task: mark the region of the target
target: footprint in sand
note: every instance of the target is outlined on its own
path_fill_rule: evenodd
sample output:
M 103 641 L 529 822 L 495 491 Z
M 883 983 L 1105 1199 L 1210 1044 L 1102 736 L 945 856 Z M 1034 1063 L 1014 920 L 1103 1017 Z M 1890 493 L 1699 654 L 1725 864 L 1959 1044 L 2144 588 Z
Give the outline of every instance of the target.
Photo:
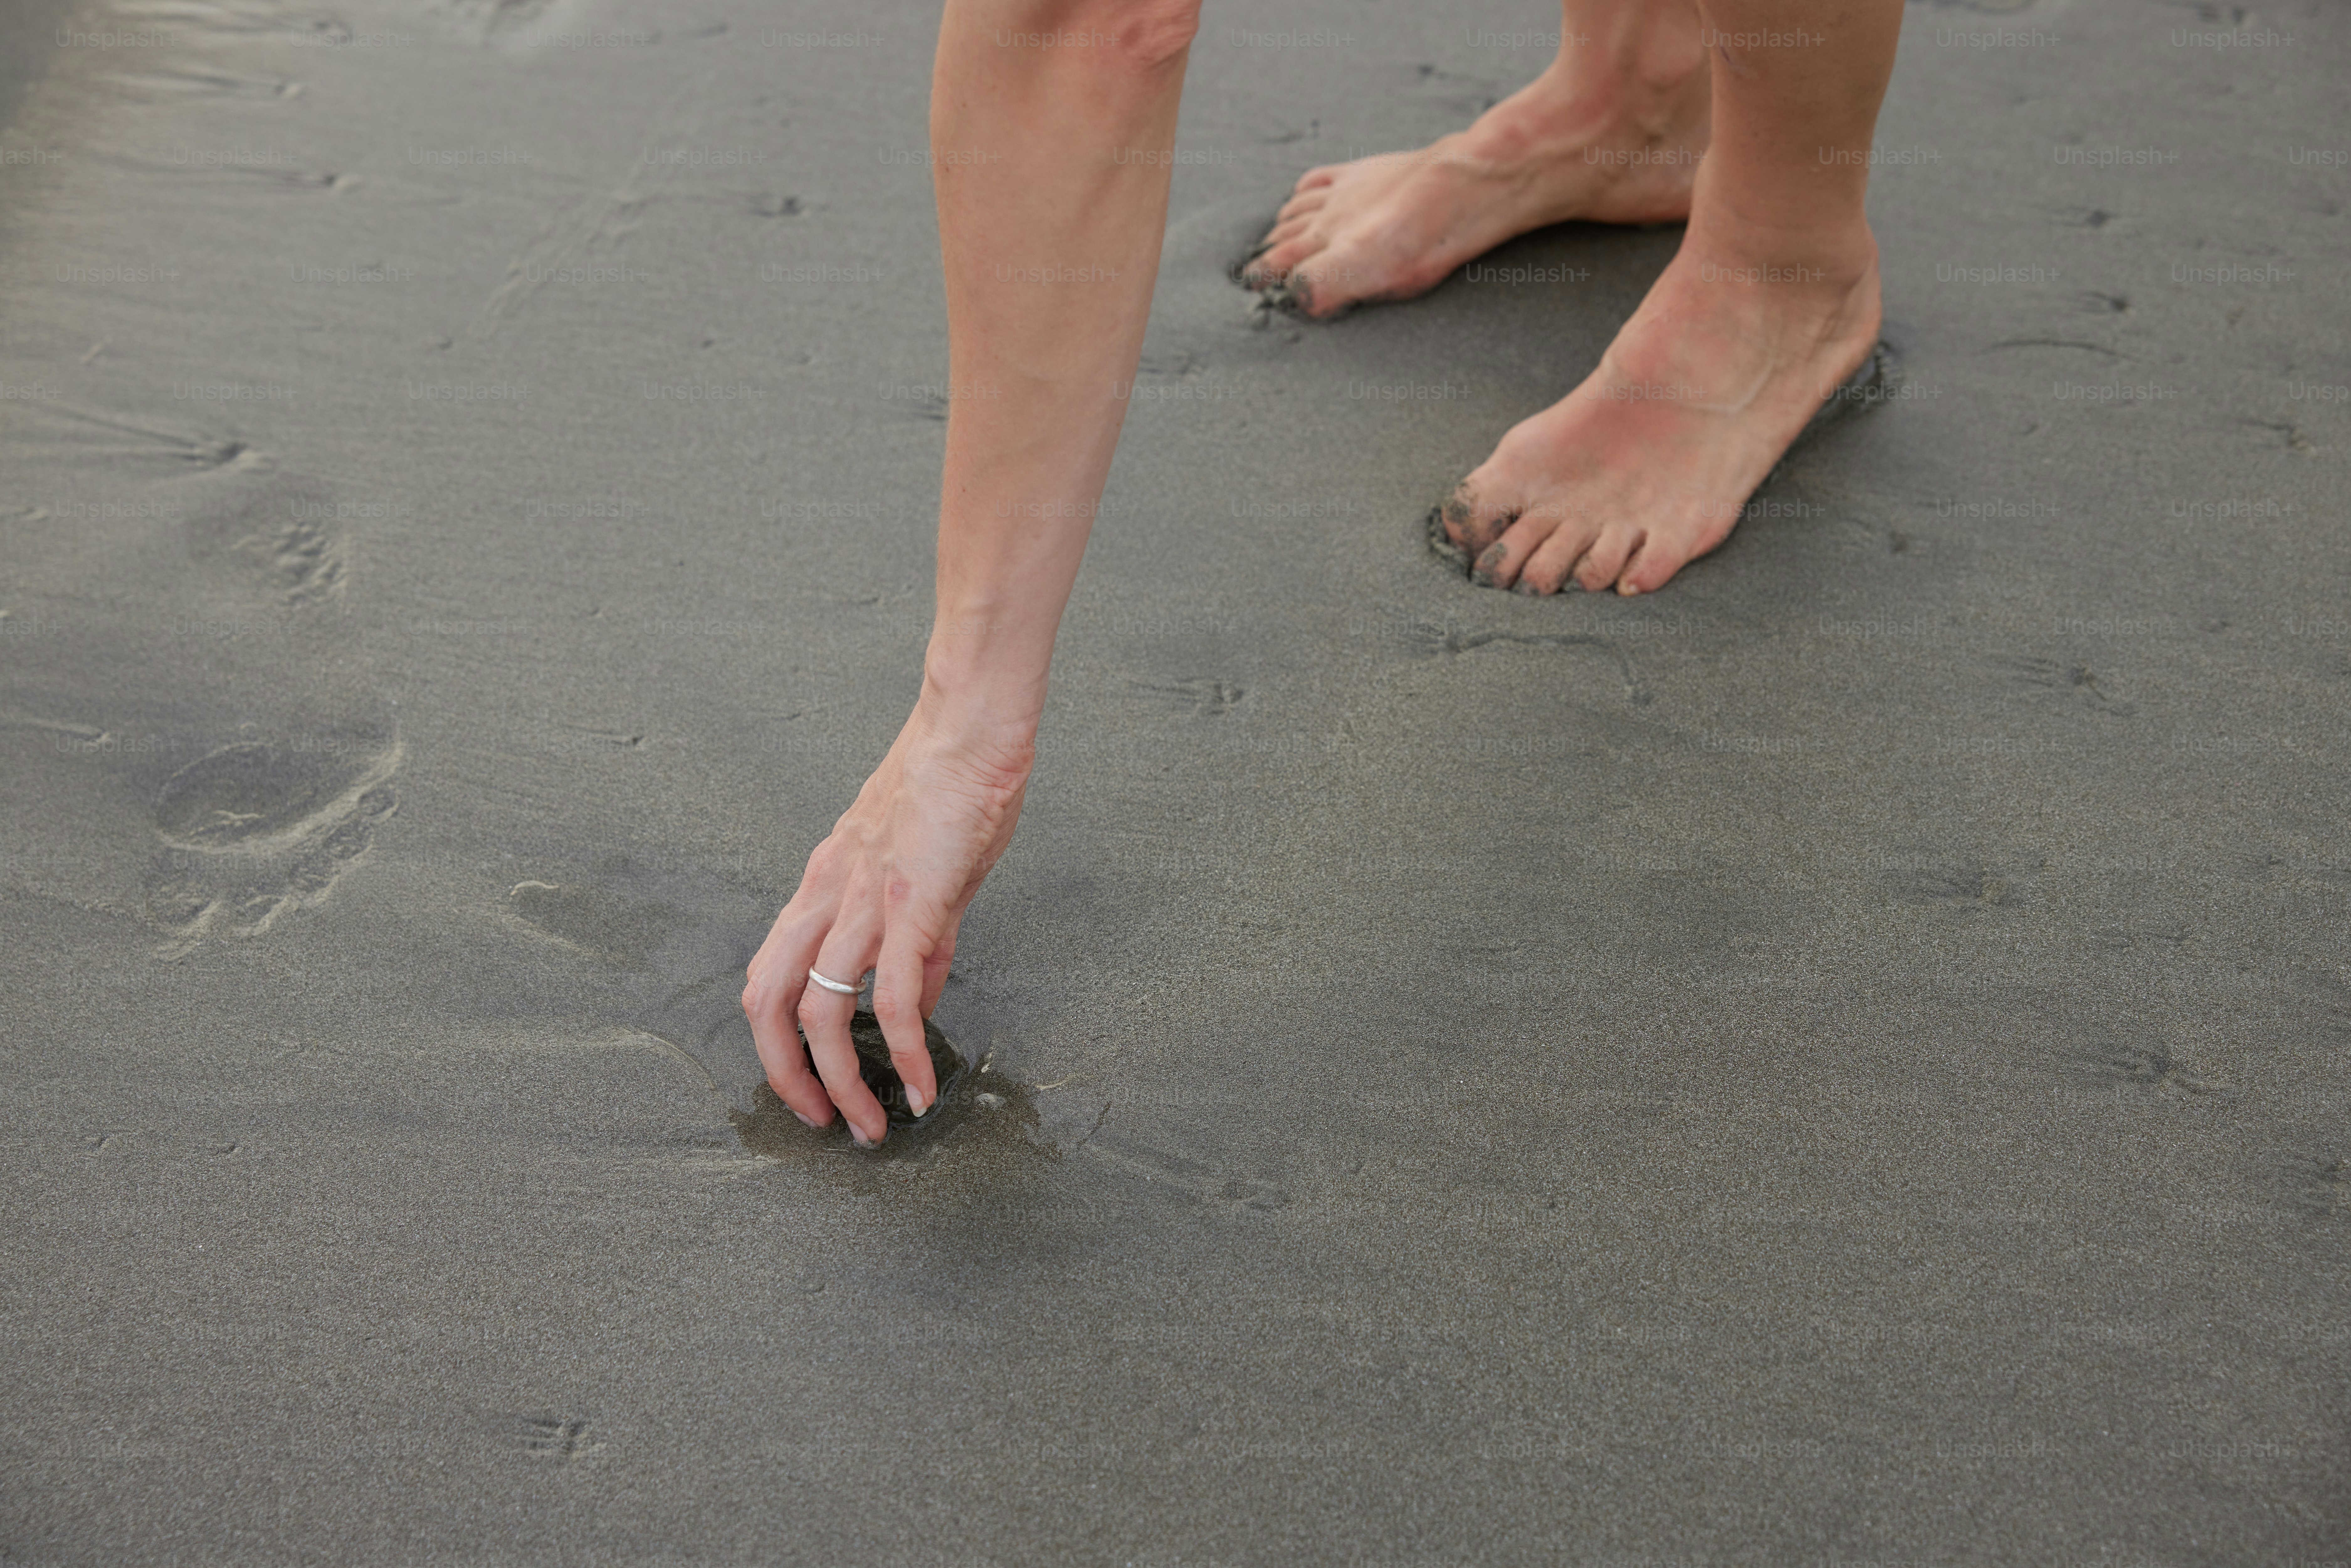
M 665 901 L 632 897 L 604 886 L 530 880 L 516 883 L 508 893 L 509 910 L 538 933 L 611 967 L 636 970 L 648 969 L 668 936 L 686 919 L 684 912 Z
M 146 878 L 144 904 L 149 916 L 172 935 L 162 955 L 178 957 L 211 935 L 258 936 L 295 910 L 320 903 L 344 873 L 366 856 L 377 825 L 397 809 L 392 781 L 402 755 L 396 742 L 298 749 L 244 741 L 216 749 L 171 776 L 159 793 L 154 829 L 165 848 Z
M 332 515 L 332 500 L 315 487 L 279 479 L 266 484 L 243 486 L 233 495 L 214 498 L 191 519 L 187 533 L 192 552 L 200 561 L 225 566 L 234 579 L 265 584 L 286 607 L 303 607 L 340 600 L 347 590 L 350 563 L 350 538 L 325 519 Z

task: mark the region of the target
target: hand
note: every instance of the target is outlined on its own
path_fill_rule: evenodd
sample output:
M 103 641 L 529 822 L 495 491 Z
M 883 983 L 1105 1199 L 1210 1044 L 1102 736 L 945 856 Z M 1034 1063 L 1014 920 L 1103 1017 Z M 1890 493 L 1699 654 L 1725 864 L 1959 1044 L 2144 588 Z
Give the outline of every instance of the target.
M 963 912 L 1013 835 L 1033 755 L 1034 723 L 997 726 L 956 722 L 927 691 L 883 760 L 808 862 L 802 881 L 748 967 L 743 1002 L 770 1086 L 806 1124 L 821 1129 L 838 1107 L 861 1146 L 878 1145 L 887 1134 L 886 1113 L 861 1079 L 849 1028 L 857 1000 L 808 982 L 810 969 L 851 984 L 874 971 L 873 1008 L 916 1115 L 935 1104 L 937 1090 L 923 1029 L 946 981 Z

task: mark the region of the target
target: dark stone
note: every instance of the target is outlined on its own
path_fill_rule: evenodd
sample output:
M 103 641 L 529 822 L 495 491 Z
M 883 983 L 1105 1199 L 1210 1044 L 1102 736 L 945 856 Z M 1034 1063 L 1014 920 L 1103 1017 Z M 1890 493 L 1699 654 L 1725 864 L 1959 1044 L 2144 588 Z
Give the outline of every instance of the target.
M 904 1087 L 892 1061 L 880 1022 L 870 1011 L 861 1009 L 853 1018 L 850 1030 L 859 1058 L 860 1076 L 885 1110 L 892 1126 L 910 1125 L 918 1121 L 908 1106 Z M 933 1066 L 937 1103 L 943 1104 L 965 1068 L 961 1059 L 935 1023 L 925 1020 L 925 1034 Z

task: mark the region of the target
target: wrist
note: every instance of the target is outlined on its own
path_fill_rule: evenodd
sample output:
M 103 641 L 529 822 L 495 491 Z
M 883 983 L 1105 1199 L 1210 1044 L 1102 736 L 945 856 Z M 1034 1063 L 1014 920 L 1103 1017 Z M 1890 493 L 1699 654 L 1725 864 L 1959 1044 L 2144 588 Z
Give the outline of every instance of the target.
M 1041 714 L 1056 627 L 1049 621 L 1040 629 L 985 610 L 967 611 L 944 603 L 939 608 L 925 656 L 924 700 L 946 712 L 967 715 L 976 719 L 1026 725 L 1031 732 Z
M 942 660 L 935 655 L 927 659 L 914 716 L 931 735 L 958 749 L 1025 772 L 1033 758 L 1034 742 L 1041 717 L 1045 684 L 1042 674 L 1029 676 L 1019 671 Z

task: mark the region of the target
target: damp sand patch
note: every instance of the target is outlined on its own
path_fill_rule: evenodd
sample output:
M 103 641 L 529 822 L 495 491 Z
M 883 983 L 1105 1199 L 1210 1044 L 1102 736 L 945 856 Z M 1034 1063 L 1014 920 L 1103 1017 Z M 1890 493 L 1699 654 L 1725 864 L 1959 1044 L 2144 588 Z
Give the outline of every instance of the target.
M 1032 1155 L 1052 1153 L 1037 1136 L 1039 1117 L 1027 1087 L 997 1072 L 987 1058 L 967 1064 L 935 1022 L 926 1019 L 924 1030 L 938 1091 L 936 1104 L 919 1119 L 913 1114 L 878 1020 L 871 1011 L 859 1010 L 850 1026 L 862 1082 L 886 1111 L 890 1133 L 880 1147 L 869 1153 L 856 1152 L 842 1118 L 821 1130 L 808 1129 L 764 1081 L 756 1087 L 750 1110 L 731 1110 L 728 1116 L 745 1150 L 768 1158 L 798 1163 L 815 1157 L 852 1157 L 858 1164 L 925 1161 L 951 1148 L 1019 1150 Z

